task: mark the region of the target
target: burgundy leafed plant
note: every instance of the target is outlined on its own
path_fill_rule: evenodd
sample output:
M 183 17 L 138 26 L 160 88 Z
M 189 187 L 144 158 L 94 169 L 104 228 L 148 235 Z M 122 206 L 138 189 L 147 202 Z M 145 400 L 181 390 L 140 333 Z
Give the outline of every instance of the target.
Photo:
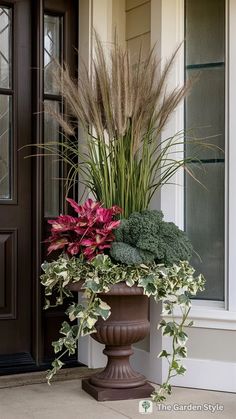
M 48 223 L 52 225 L 51 230 L 51 235 L 46 242 L 49 242 L 48 253 L 59 249 L 63 249 L 70 255 L 77 255 L 82 254 L 86 259 L 90 260 L 100 253 L 104 253 L 104 249 L 109 249 L 114 238 L 113 231 L 115 229 L 119 226 L 120 222 L 113 219 L 115 215 L 121 213 L 122 210 L 117 205 L 110 208 L 103 208 L 101 204 L 90 199 L 87 200 L 83 205 L 79 205 L 73 200 L 68 198 L 67 200 L 77 213 L 77 218 L 69 215 L 61 215 L 53 220 L 49 220 Z

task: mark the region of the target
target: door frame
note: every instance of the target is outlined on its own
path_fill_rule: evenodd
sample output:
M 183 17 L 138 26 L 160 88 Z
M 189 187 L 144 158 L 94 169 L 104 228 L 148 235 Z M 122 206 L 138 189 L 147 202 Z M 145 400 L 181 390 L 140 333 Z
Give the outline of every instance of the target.
M 33 303 L 33 328 L 32 333 L 33 339 L 32 341 L 33 345 L 32 350 L 36 365 L 43 368 L 45 364 L 44 357 L 44 338 L 42 317 L 44 302 L 44 298 L 40 281 L 42 258 L 43 258 L 42 243 L 45 239 L 44 217 L 43 176 L 44 172 L 43 159 L 39 157 L 34 157 L 33 171 L 32 176 L 33 180 L 32 201 L 33 201 L 32 216 L 33 266 L 33 274 L 32 278 L 33 284 L 33 293 L 32 297 Z M 32 89 L 35 93 L 32 104 L 33 114 L 32 118 L 33 122 L 32 131 L 34 140 L 32 142 L 38 144 L 43 141 L 44 133 L 44 110 L 43 106 L 44 96 L 43 88 L 44 80 L 44 41 L 44 14 L 48 9 L 44 6 L 45 0 L 35 0 L 32 10 L 32 24 L 35 31 L 35 37 L 34 48 L 32 48 L 32 59 L 33 63 L 32 80 Z M 68 48 L 71 43 L 70 35 L 66 39 L 64 57 L 71 65 L 73 60 L 73 55 Z M 57 10 L 57 4 L 55 1 L 55 13 Z M 77 2 L 76 10 L 79 10 Z M 73 359 L 71 365 L 75 363 Z

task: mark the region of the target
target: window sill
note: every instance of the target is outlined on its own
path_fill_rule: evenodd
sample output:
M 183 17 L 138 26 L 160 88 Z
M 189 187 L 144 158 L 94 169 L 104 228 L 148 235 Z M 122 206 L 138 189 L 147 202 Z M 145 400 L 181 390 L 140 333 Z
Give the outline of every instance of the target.
M 226 330 L 236 330 L 236 311 L 231 311 L 227 310 L 218 302 L 210 302 L 210 306 L 205 304 L 209 302 L 195 302 L 194 300 L 190 313 L 189 318 L 190 322 L 192 320 L 194 323 L 192 327 L 201 328 L 217 329 Z M 177 321 L 181 318 L 181 310 L 177 308 L 174 314 Z M 164 315 L 163 318 L 168 319 L 171 317 L 167 315 Z

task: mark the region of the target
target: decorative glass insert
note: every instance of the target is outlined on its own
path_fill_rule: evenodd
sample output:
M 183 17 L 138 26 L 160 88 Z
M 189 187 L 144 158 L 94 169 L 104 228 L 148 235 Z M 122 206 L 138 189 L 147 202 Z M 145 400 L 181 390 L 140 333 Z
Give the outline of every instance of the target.
M 225 145 L 225 0 L 185 0 L 185 22 L 186 26 L 185 41 L 185 68 L 186 78 L 196 78 L 190 94 L 185 102 L 185 128 L 188 134 L 200 138 L 219 147 L 224 151 Z M 197 298 L 224 301 L 224 261 L 225 187 L 225 170 L 224 153 L 217 148 L 211 149 L 200 146 L 197 151 L 197 157 L 201 161 L 192 162 L 191 168 L 199 182 L 186 175 L 185 180 L 185 229 L 194 246 L 195 254 L 191 262 L 198 272 L 202 272 L 206 278 L 206 290 Z M 194 157 L 196 151 L 191 145 L 187 145 L 185 151 L 186 156 Z
M 0 199 L 11 199 L 11 97 L 6 95 L 0 95 Z
M 62 33 L 63 25 L 63 16 L 58 16 L 45 13 L 44 18 L 44 103 L 45 107 L 44 126 L 44 143 L 51 142 L 58 142 L 61 138 L 59 125 L 50 114 L 50 110 L 54 113 L 60 112 L 62 108 L 62 101 L 57 84 L 55 81 L 55 74 L 57 67 L 57 63 L 62 63 L 63 51 Z M 59 162 L 57 156 L 46 156 L 44 160 L 44 215 L 46 218 L 51 217 L 55 217 L 59 215 L 61 208 L 61 198 L 63 166 L 61 162 Z
M 47 155 L 44 159 L 44 213 L 45 217 L 55 217 L 59 214 L 60 192 L 59 184 L 60 174 L 60 163 L 57 156 Z M 51 142 L 51 141 L 56 142 L 60 140 L 59 126 L 57 122 L 50 114 L 49 112 L 45 112 L 44 121 L 44 143 Z M 59 112 L 59 103 L 55 101 L 45 101 L 45 108 L 50 109 L 50 108 L 55 112 Z
M 12 157 L 13 159 L 12 150 L 12 83 L 12 70 L 11 66 L 12 58 L 12 9 L 1 5 L 0 8 L 0 199 L 3 200 L 12 198 L 12 193 L 11 189 L 12 177 L 11 169 L 13 166 Z
M 12 10 L 6 7 L 0 6 L 0 88 L 11 88 L 11 63 L 12 59 L 11 54 L 12 54 L 11 47 L 11 43 L 12 21 Z
M 56 66 L 55 63 L 61 61 L 62 52 L 61 47 L 62 46 L 61 39 L 61 33 L 62 35 L 61 26 L 61 17 L 57 16 L 49 15 L 45 14 L 44 17 L 44 92 L 51 94 L 58 94 L 58 88 L 55 82 L 53 75 L 56 70 Z

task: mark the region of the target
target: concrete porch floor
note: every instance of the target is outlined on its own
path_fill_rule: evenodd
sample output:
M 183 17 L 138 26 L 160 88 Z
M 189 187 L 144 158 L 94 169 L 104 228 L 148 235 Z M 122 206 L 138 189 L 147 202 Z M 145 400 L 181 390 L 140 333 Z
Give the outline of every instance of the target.
M 18 387 L 6 388 L 0 390 L 0 419 L 103 419 L 142 418 L 143 416 L 139 411 L 139 400 L 106 402 L 97 402 L 85 392 L 81 390 L 81 380 L 70 380 L 72 381 L 56 382 L 49 387 L 46 383 L 40 384 L 26 385 Z M 161 419 L 168 418 L 197 418 L 202 419 L 215 418 L 236 419 L 236 394 L 181 388 L 174 388 L 172 396 L 168 399 L 167 403 L 173 409 L 174 405 L 187 404 L 202 405 L 205 403 L 214 405 L 218 404 L 223 405 L 224 410 L 213 413 L 200 411 L 158 411 L 157 405 L 153 405 L 153 413 L 146 416 Z

